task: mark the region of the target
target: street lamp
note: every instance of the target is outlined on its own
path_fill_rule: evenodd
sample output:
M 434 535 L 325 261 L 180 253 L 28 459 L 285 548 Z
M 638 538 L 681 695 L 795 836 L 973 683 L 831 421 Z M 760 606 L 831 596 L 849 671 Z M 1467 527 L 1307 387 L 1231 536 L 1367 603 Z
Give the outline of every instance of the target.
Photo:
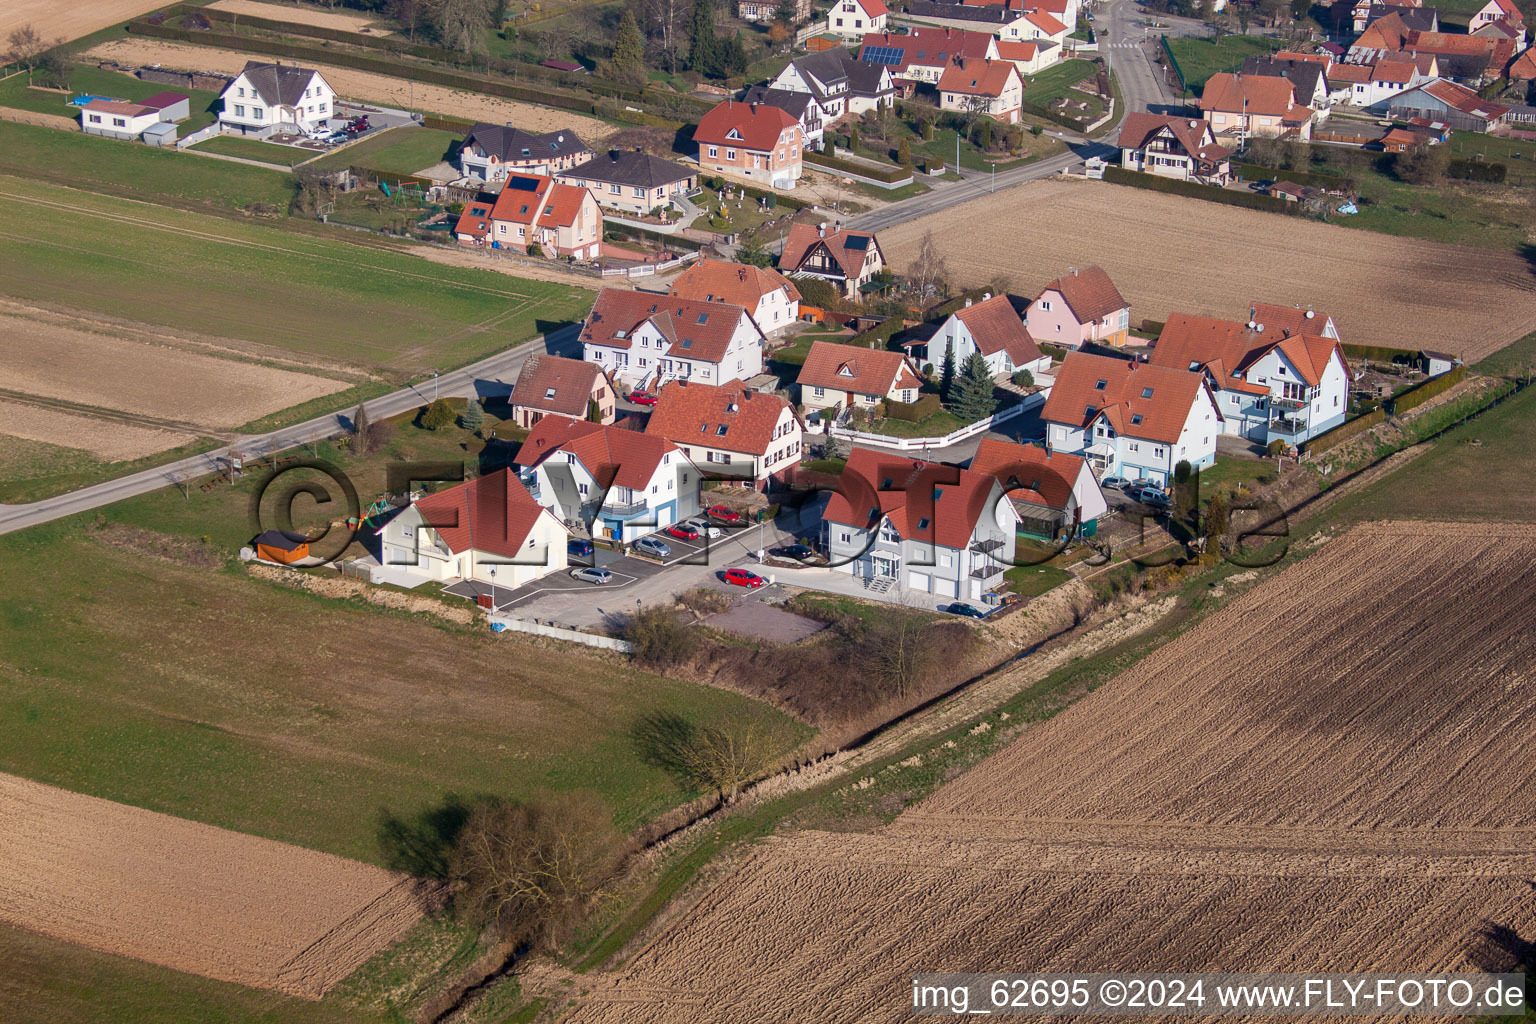
M 489 571 L 491 582 L 491 594 L 492 600 L 491 609 L 492 613 L 496 611 L 496 596 L 495 585 L 496 569 L 493 565 Z
M 432 373 L 434 384 L 434 401 L 438 400 L 438 371 L 434 370 Z

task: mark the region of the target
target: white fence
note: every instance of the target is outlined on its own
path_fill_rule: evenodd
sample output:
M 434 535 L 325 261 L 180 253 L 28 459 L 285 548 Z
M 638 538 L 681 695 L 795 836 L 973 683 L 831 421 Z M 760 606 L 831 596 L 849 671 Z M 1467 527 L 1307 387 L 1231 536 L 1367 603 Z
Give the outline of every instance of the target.
M 642 264 L 626 268 L 618 267 L 605 267 L 601 272 L 601 277 L 613 277 L 626 276 L 630 278 L 644 277 L 666 272 L 677 267 L 699 259 L 701 255 L 701 251 L 694 251 L 685 254 L 679 258 L 654 264 Z
M 860 441 L 903 451 L 946 447 L 984 432 L 999 424 L 1017 418 L 1032 409 L 1043 406 L 1050 389 L 1046 389 L 1027 396 L 1018 404 L 984 419 L 976 421 L 942 437 L 902 438 L 851 430 L 838 426 L 830 427 L 830 433 L 837 437 L 856 442 Z
M 216 122 L 177 140 L 176 145 L 178 149 L 183 149 L 217 136 L 221 133 L 221 124 Z
M 597 635 L 543 623 L 512 618 L 498 613 L 493 613 L 486 616 L 493 626 L 500 625 L 507 630 L 549 637 L 592 647 L 616 651 L 622 653 L 632 653 L 632 643 L 611 637 Z

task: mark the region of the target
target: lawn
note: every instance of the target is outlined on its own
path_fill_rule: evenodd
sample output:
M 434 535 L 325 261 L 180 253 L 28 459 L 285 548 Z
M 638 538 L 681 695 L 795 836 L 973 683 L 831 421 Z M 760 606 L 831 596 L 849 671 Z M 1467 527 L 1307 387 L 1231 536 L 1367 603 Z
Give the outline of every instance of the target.
M 19 75 L 0 82 L 0 105 L 78 119 L 78 109 L 66 101 L 72 96 L 85 94 L 135 101 L 168 91 L 189 95 L 189 118 L 179 124 L 180 135 L 185 136 L 214 122 L 218 94 L 211 91 L 174 87 L 159 83 L 142 81 L 132 76 L 83 64 L 76 64 L 71 67 L 68 93 L 28 87 L 26 75 Z
M 1065 97 L 1088 102 L 1094 107 L 1089 113 L 1070 112 L 1068 116 L 1081 117 L 1089 122 L 1095 120 L 1103 110 L 1103 101 L 1071 88 L 1097 73 L 1098 67 L 1094 62 L 1082 59 L 1072 59 L 1057 64 L 1029 78 L 1022 95 L 1023 101 L 1047 108 L 1056 100 Z
M 79 188 L 179 206 L 206 206 L 224 210 L 245 209 L 258 202 L 285 212 L 294 193 L 291 174 L 127 142 L 11 122 L 0 122 L 0 173 L 42 180 L 58 180 L 67 172 L 69 183 Z
M 1007 569 L 1004 573 L 1004 577 L 1013 593 L 1023 597 L 1035 597 L 1045 593 L 1071 580 L 1073 576 L 1064 570 L 1048 565 L 1018 566 Z
M 877 420 L 867 429 L 872 432 L 897 437 L 907 438 L 944 436 L 966 425 L 966 421 L 959 418 L 947 410 L 942 409 L 923 420 L 912 422 L 891 417 Z
M 0 503 L 26 503 L 92 484 L 107 478 L 123 476 L 219 446 L 217 441 L 209 440 L 128 463 L 106 463 L 81 450 L 0 434 Z
M 9 237 L 9 272 L 0 282 L 0 292 L 26 301 L 43 302 L 267 345 L 302 355 L 415 373 L 463 364 L 579 318 L 590 309 L 591 291 L 561 284 L 523 280 L 494 272 L 435 265 L 405 252 L 287 231 L 279 227 L 157 208 L 16 179 L 0 179 L 0 229 Z M 225 166 L 223 162 L 178 155 L 196 165 Z M 42 217 L 51 225 L 47 233 L 35 230 Z
M 1240 68 L 1245 58 L 1251 55 L 1268 53 L 1275 49 L 1274 41 L 1261 37 L 1238 35 L 1224 35 L 1219 39 L 1195 37 L 1170 37 L 1168 43 L 1184 75 L 1187 87 L 1193 94 L 1199 94 L 1209 78 L 1218 73 L 1235 71 Z
M 1536 371 L 1536 332 L 1524 337 L 1475 364 L 1473 368 L 1476 372 L 1493 376 L 1516 376 L 1528 378 Z
M 226 155 L 290 167 L 314 157 L 315 153 L 309 150 L 235 135 L 220 135 L 191 147 L 194 151 Z
M 1275 468 L 1272 460 L 1229 456 L 1224 454 L 1217 458 L 1215 465 L 1199 470 L 1200 498 L 1202 505 L 1220 493 L 1229 497 L 1240 490 L 1250 490 L 1272 483 L 1275 478 Z
M 1340 501 L 1339 515 L 1351 520 L 1421 519 L 1536 522 L 1536 489 L 1530 473 L 1530 453 L 1536 445 L 1536 390 L 1527 389 L 1434 441 L 1428 451 L 1382 481 Z
M 1472 160 L 1482 160 L 1489 163 L 1503 163 L 1508 169 L 1507 183 L 1525 185 L 1536 184 L 1536 143 L 1510 138 L 1505 138 L 1472 132 L 1454 132 L 1447 146 L 1452 158 Z
M 317 160 L 313 166 L 318 169 L 335 169 L 353 166 L 361 166 L 408 175 L 414 174 L 449 158 L 461 140 L 460 135 L 440 130 L 409 126 L 395 128 L 368 138 Z
M 696 718 L 743 713 L 750 701 L 733 693 L 643 673 L 610 656 L 373 608 L 357 602 L 332 600 L 245 578 L 239 571 L 193 567 L 143 552 L 137 537 L 114 534 L 114 522 L 140 519 L 156 505 L 128 503 L 103 510 L 105 533 L 86 515 L 0 537 L 8 578 L 0 610 L 0 770 L 68 789 L 370 862 L 391 863 L 378 829 L 390 816 L 413 827 L 423 815 L 484 794 L 521 798 L 543 790 L 591 789 L 612 807 L 616 826 L 628 830 L 690 797 L 666 772 L 641 760 L 628 736 L 634 720 L 658 710 Z M 209 519 L 205 531 L 226 536 L 235 527 Z

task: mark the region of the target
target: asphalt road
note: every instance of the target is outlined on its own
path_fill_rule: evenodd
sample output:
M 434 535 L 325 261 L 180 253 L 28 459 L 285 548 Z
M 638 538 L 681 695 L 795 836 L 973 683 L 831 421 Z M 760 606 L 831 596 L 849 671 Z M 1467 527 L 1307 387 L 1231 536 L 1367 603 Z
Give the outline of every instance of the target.
M 249 457 L 266 455 L 329 437 L 348 427 L 351 408 L 263 434 L 240 437 L 229 446 L 33 503 L 21 505 L 0 505 L 0 533 L 6 533 L 98 507 L 165 487 L 182 478 L 200 477 L 220 471 L 231 449 Z M 574 324 L 442 375 L 436 381 L 436 393 L 444 397 L 498 396 L 507 394 L 525 359 L 536 352 L 574 355 L 579 328 Z M 376 420 L 405 413 L 431 401 L 435 390 L 432 380 L 366 402 L 367 413 Z
M 1053 175 L 1070 168 L 1079 167 L 1092 156 L 1118 161 L 1118 149 L 1113 143 L 1128 111 L 1160 110 L 1179 102 L 1164 88 L 1161 70 L 1153 61 L 1158 31 L 1147 27 L 1148 16 L 1142 14 L 1131 0 L 1097 5 L 1095 15 L 1101 53 L 1107 54 L 1111 70 L 1116 76 L 1125 105 L 1110 130 L 1098 141 L 1060 131 L 1047 132 L 1068 144 L 1069 152 L 997 174 L 967 171 L 963 180 L 937 186 L 931 191 L 851 219 L 848 226 L 861 230 L 879 231 L 931 213 L 942 211 L 1000 190 Z

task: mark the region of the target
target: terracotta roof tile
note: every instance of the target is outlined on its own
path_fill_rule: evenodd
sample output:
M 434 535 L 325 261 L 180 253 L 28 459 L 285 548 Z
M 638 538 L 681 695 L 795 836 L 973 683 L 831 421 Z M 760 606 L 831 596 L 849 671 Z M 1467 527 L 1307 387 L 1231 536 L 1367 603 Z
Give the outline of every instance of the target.
M 824 245 L 829 255 L 845 277 L 857 277 L 861 271 L 870 249 L 879 250 L 878 237 L 870 233 L 848 230 L 828 232 L 824 236 L 817 225 L 802 222 L 792 225 L 785 241 L 779 263 L 780 268 L 791 273 L 801 269 L 809 256 L 820 246 Z
M 998 295 L 957 311 L 954 316 L 966 326 L 983 354 L 990 355 L 1005 350 L 1016 367 L 1040 358 L 1042 353 L 1006 295 Z
M 1044 505 L 1056 509 L 1065 509 L 1070 503 L 1072 488 L 1085 461 L 1082 456 L 1057 452 L 1034 445 L 1023 445 L 991 438 L 983 438 L 969 467 L 973 471 L 991 475 L 1000 482 L 1011 498 Z
M 663 387 L 644 431 L 680 445 L 698 444 L 717 449 L 760 455 L 766 454 L 774 441 L 776 428 L 789 403 L 779 396 L 757 392 L 737 382 L 721 386 L 674 380 Z
M 587 416 L 589 398 L 603 375 L 601 367 L 594 363 L 545 354 L 530 355 L 521 369 L 509 400 L 514 406 L 579 418 Z
M 1250 114 L 1280 117 L 1310 117 L 1312 110 L 1296 103 L 1293 82 L 1280 77 L 1219 73 L 1208 79 L 1199 104 L 1202 110 L 1240 113 L 1245 110 Z
M 1018 78 L 1017 68 L 1011 61 L 980 58 L 962 58 L 959 62 L 949 65 L 942 74 L 937 87 L 942 92 L 993 97 L 1000 97 L 1011 81 Z
M 883 397 L 900 386 L 920 386 L 904 355 L 900 352 L 815 341 L 797 377 L 798 384 Z
M 637 489 L 648 487 L 664 456 L 674 452 L 683 457 L 674 444 L 664 438 L 619 427 L 557 417 L 546 417 L 535 424 L 520 447 L 514 460 L 517 465 L 535 468 L 557 453 L 574 454 L 602 489 L 615 486 Z
M 727 302 L 754 312 L 764 295 L 784 288 L 789 299 L 797 301 L 802 297 L 794 284 L 776 270 L 710 259 L 701 259 L 691 266 L 673 282 L 668 294 L 682 298 L 710 302 Z
M 453 553 L 471 549 L 504 558 L 513 558 L 527 553 L 522 549 L 543 510 L 511 470 L 503 469 L 483 477 L 418 499 L 414 505 Z
M 1047 291 L 1056 291 L 1062 295 L 1079 323 L 1091 323 L 1129 306 L 1104 270 L 1094 265 L 1063 276 L 1047 284 L 1042 290 L 1042 295 Z
M 1041 414 L 1042 420 L 1083 428 L 1092 422 L 1101 412 L 1108 416 L 1118 432 L 1138 438 L 1167 443 L 1177 442 L 1191 409 L 1205 385 L 1203 375 L 1184 369 L 1070 351 L 1055 374 L 1055 381 Z
M 1206 368 L 1221 389 L 1257 394 L 1267 393 L 1269 388 L 1246 379 L 1247 371 L 1260 359 L 1278 347 L 1310 386 L 1318 384 L 1332 354 L 1337 351 L 1342 362 L 1342 350 L 1335 340 L 1311 334 L 1286 332 L 1286 324 L 1262 323 L 1263 332 L 1233 321 L 1175 313 L 1170 315 L 1151 353 L 1151 365 L 1184 370 L 1194 365 Z
M 673 355 L 717 363 L 724 358 L 743 315 L 750 320 L 751 312 L 735 305 L 617 289 L 604 289 L 599 295 L 581 333 L 581 342 L 623 349 L 630 348 L 634 331 L 649 320 L 674 346 Z
M 870 48 L 877 48 L 894 57 L 893 51 L 901 51 L 898 63 L 886 64 L 894 75 L 903 72 L 913 65 L 924 67 L 944 67 L 957 57 L 987 57 L 992 51 L 994 37 L 987 33 L 961 29 L 930 27 L 914 27 L 909 34 L 885 33 L 866 34 L 861 42 L 860 59 L 871 63 L 884 63 L 871 60 Z
M 826 520 L 863 529 L 875 529 L 881 520 L 888 518 L 899 537 L 961 550 L 967 546 L 982 515 L 987 513 L 996 482 L 989 474 L 857 448 L 849 458 L 825 512 Z
M 750 104 L 727 100 L 706 113 L 700 120 L 694 135 L 695 142 L 723 145 L 735 145 L 749 150 L 765 152 L 776 148 L 783 132 L 792 128 L 798 129 L 799 121 L 781 108 L 762 104 Z

